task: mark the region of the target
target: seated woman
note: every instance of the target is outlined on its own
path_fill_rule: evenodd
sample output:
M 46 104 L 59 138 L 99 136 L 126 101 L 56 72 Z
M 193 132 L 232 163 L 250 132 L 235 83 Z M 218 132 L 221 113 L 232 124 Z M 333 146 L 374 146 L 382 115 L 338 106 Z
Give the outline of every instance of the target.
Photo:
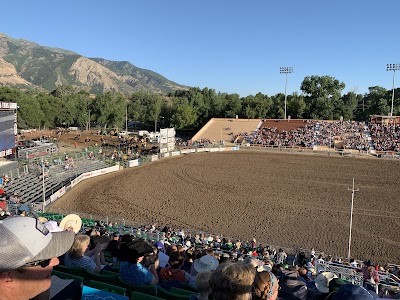
M 169 257 L 169 266 L 161 269 L 159 274 L 160 278 L 160 280 L 165 281 L 170 281 L 175 280 L 184 283 L 194 283 L 190 274 L 181 269 L 184 263 L 184 257 L 182 253 L 180 252 L 172 252 Z
M 262 271 L 260 272 L 256 272 L 254 281 L 253 286 L 253 295 L 252 299 L 259 300 L 263 299 L 270 300 L 274 300 L 278 298 L 279 282 L 275 275 L 271 272 L 267 271 Z
M 80 267 L 88 270 L 94 272 L 100 272 L 102 268 L 100 260 L 100 254 L 104 247 L 102 244 L 98 243 L 94 249 L 90 251 L 85 254 L 88 248 L 90 241 L 90 236 L 80 234 L 75 236 L 74 242 L 71 248 L 65 255 L 64 261 L 64 265 L 68 267 Z M 93 254 L 93 258 L 89 256 Z

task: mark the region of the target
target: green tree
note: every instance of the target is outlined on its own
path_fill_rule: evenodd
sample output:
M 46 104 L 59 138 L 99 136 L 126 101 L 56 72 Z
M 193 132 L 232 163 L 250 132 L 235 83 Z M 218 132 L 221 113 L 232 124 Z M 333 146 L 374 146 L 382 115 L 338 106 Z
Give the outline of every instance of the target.
M 44 117 L 42 121 L 42 126 L 49 128 L 55 128 L 57 124 L 56 122 L 57 118 L 60 113 L 61 109 L 61 99 L 57 97 L 55 97 L 50 94 L 41 92 L 36 97 L 40 105 L 42 111 L 44 115 Z
M 306 76 L 301 85 L 301 90 L 305 95 L 304 99 L 306 103 L 305 116 L 306 118 L 321 119 L 332 119 L 334 115 L 334 104 L 340 104 L 341 91 L 345 88 L 345 84 L 334 78 L 330 76 Z
M 17 104 L 19 106 L 17 122 L 20 129 L 29 128 L 39 128 L 41 125 L 45 117 L 41 109 L 39 101 L 35 98 L 32 98 L 22 94 L 20 98 L 18 99 Z
M 242 100 L 242 111 L 241 116 L 243 116 L 246 118 L 252 119 L 257 118 L 265 118 L 269 109 L 272 104 L 272 103 L 271 99 L 267 96 L 262 94 L 263 93 L 258 93 L 254 96 L 251 95 L 246 97 Z
M 353 120 L 354 118 L 354 113 L 356 110 L 358 105 L 359 99 L 362 96 L 358 96 L 355 92 L 348 92 L 348 93 L 342 96 L 343 105 L 342 114 L 344 120 Z
M 171 119 L 171 125 L 177 129 L 190 129 L 195 124 L 197 117 L 196 109 L 191 105 L 190 104 L 186 98 L 181 99 L 177 98 L 174 99 L 174 100 Z
M 303 114 L 305 110 L 306 106 L 306 104 L 302 95 L 297 95 L 296 92 L 293 96 L 289 96 L 287 100 L 287 115 L 291 117 L 293 119 L 299 119 L 303 118 Z
M 107 93 L 99 95 L 93 100 L 92 107 L 94 118 L 98 124 L 104 128 L 104 131 L 107 127 L 116 128 L 121 128 L 124 123 L 125 117 L 126 108 L 126 104 L 125 99 L 122 94 L 114 92 L 107 92 Z
M 276 96 L 271 97 L 271 105 L 267 114 L 268 119 L 269 118 L 276 119 L 283 119 L 285 114 L 284 113 L 284 98 L 285 98 L 284 94 L 278 93 L 280 94 L 274 95 Z
M 145 98 L 144 100 L 143 98 L 143 104 L 145 108 L 145 113 L 147 121 L 155 122 L 154 123 L 154 128 L 155 132 L 157 129 L 157 122 L 159 121 L 163 102 L 161 96 L 158 94 L 147 94 Z
M 224 94 L 225 100 L 226 105 L 224 111 L 225 109 L 225 117 L 229 118 L 233 118 L 241 112 L 242 104 L 240 98 L 238 94 Z

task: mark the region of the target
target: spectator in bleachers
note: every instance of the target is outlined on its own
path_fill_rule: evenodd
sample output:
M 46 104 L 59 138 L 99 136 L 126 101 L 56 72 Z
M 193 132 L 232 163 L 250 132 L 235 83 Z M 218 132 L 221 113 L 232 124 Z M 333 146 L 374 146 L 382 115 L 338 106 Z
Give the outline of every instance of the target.
M 308 295 L 308 289 L 306 284 L 303 280 L 299 278 L 298 273 L 295 268 L 293 269 L 285 270 L 281 273 L 280 280 L 280 285 L 281 289 L 278 295 L 284 299 L 292 300 L 296 299 L 297 300 L 305 300 Z
M 114 263 L 118 255 L 118 247 L 119 243 L 120 235 L 118 232 L 114 232 L 111 237 L 112 237 L 111 241 L 108 244 L 106 249 L 104 250 L 110 252 L 112 257 L 113 257 L 113 261 Z
M 323 272 L 319 274 L 318 274 L 314 282 L 315 284 L 315 288 L 310 290 L 309 294 L 312 294 L 312 300 L 325 300 L 328 295 L 330 292 L 330 282 L 334 279 L 339 277 L 335 274 L 331 272 Z
M 6 211 L 1 208 L 0 209 L 0 220 L 3 220 L 7 218 L 11 215 L 10 213 Z
M 0 240 L 5 244 L 0 250 L 0 297 L 2 300 L 31 299 L 39 295 L 44 299 L 49 299 L 50 294 L 51 280 L 50 276 L 54 266 L 58 265 L 59 261 L 57 257 L 65 253 L 70 247 L 73 242 L 74 237 L 74 233 L 65 231 L 56 233 L 50 233 L 44 225 L 32 218 L 27 218 L 15 217 L 0 221 Z
M 210 283 L 209 283 L 211 275 L 211 272 L 202 272 L 197 275 L 195 281 L 195 285 L 200 293 L 192 295 L 189 300 L 207 300 L 209 299 L 210 287 Z
M 358 266 L 357 262 L 354 260 L 354 258 L 353 258 L 351 259 L 350 260 L 350 266 L 354 268 L 357 268 Z
M 124 258 L 125 252 L 120 251 L 122 245 L 132 242 L 133 238 L 131 235 L 127 234 L 124 234 L 119 241 L 119 243 L 117 249 L 117 256 L 115 260 L 114 261 L 113 267 L 118 268 L 119 268 L 122 261 L 126 260 L 125 256 Z
M 99 273 L 102 269 L 100 258 L 100 252 L 106 248 L 99 242 L 92 251 L 87 252 L 89 245 L 90 241 L 90 237 L 86 235 L 78 234 L 75 238 L 74 242 L 70 250 L 65 254 L 64 262 L 65 266 L 70 267 L 80 267 L 86 269 L 90 271 Z M 89 257 L 93 254 L 93 258 Z
M 9 203 L 11 204 L 15 204 L 20 203 L 20 198 L 18 194 L 18 193 L 15 192 L 13 193 L 9 196 Z
M 241 263 L 232 263 L 228 262 L 220 265 L 217 268 L 211 275 L 210 282 L 210 299 L 215 300 L 248 300 L 252 299 L 252 288 L 255 276 L 255 270 L 252 266 Z
M 282 264 L 286 261 L 287 255 L 284 251 L 283 249 L 279 249 L 279 250 L 276 256 L 276 263 L 278 264 Z
M 144 256 L 144 258 L 142 262 L 142 265 L 147 268 L 151 268 L 149 267 L 153 264 L 158 273 L 159 269 L 159 266 L 158 251 L 156 247 L 152 246 L 153 250 L 153 253 L 148 254 Z
M 169 258 L 169 256 L 168 255 L 163 252 L 165 252 L 165 248 L 163 242 L 159 241 L 155 243 L 155 247 L 157 248 L 158 254 L 159 263 L 160 267 L 164 267 L 167 265 Z
M 142 285 L 144 284 L 157 285 L 159 281 L 159 278 L 154 264 L 151 264 L 149 268 L 145 268 L 141 263 L 144 259 L 144 255 L 147 254 L 152 253 L 153 250 L 152 247 L 142 240 L 138 239 L 128 243 L 121 244 L 120 251 L 123 260 L 120 265 L 120 279 L 130 284 L 135 284 Z
M 160 281 L 166 282 L 173 281 L 177 281 L 181 283 L 193 283 L 193 279 L 191 275 L 185 271 L 181 269 L 183 265 L 184 261 L 184 256 L 182 253 L 178 252 L 172 252 L 169 258 L 169 263 L 168 261 L 169 266 L 160 269 L 159 275 Z
M 187 272 L 190 273 L 191 267 L 193 263 L 194 253 L 194 249 L 190 249 L 190 247 L 185 253 L 185 259 L 184 263 L 182 267 L 182 271 L 183 270 Z
M 198 273 L 205 272 L 211 272 L 215 270 L 216 270 L 219 265 L 219 262 L 214 256 L 206 254 L 208 255 L 201 256 L 201 257 L 194 260 L 193 265 L 192 263 L 193 268 L 190 273 L 190 275 L 194 276 Z
M 268 271 L 263 271 L 259 272 L 256 272 L 254 281 L 253 286 L 253 290 L 252 299 L 257 300 L 273 300 L 277 299 L 279 290 L 279 282 L 276 276 L 272 273 Z
M 374 296 L 364 288 L 358 285 L 349 284 L 345 284 L 339 288 L 337 292 L 333 295 L 332 300 L 363 300 L 376 299 L 376 295 Z

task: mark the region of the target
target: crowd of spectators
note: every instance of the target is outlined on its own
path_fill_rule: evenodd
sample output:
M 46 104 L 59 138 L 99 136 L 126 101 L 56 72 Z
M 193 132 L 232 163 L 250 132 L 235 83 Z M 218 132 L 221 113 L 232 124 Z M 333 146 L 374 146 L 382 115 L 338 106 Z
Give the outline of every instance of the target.
M 374 144 L 374 148 L 378 151 L 391 151 L 400 152 L 400 124 L 391 124 L 387 125 L 377 124 L 369 124 L 369 131 L 371 132 L 371 136 Z
M 263 127 L 251 133 L 246 132 L 238 134 L 233 140 L 241 140 L 245 143 L 256 145 L 287 147 L 305 147 L 312 148 L 315 146 L 326 146 L 332 148 L 336 145 L 337 148 L 365 151 L 389 151 L 400 152 L 400 125 L 396 124 L 380 124 L 351 121 L 320 121 L 308 120 L 305 126 L 295 129 L 289 131 L 279 130 L 275 127 Z
M 305 126 L 288 131 L 283 130 L 281 131 L 274 127 L 263 127 L 251 133 L 243 133 L 238 135 L 244 137 L 244 143 L 269 146 L 294 147 L 306 147 L 311 148 L 315 146 L 322 146 L 333 147 L 335 141 L 342 141 L 344 149 L 352 149 L 368 151 L 371 147 L 368 137 L 368 128 L 364 122 L 346 121 L 331 121 L 333 122 L 308 120 Z
M 398 299 L 400 296 L 393 287 L 376 291 L 373 287 L 381 280 L 377 272 L 383 270 L 399 276 L 399 270 L 380 266 L 367 261 L 360 265 L 354 260 L 346 261 L 329 256 L 315 255 L 315 251 L 297 253 L 295 263 L 289 263 L 288 256 L 283 249 L 277 250 L 253 240 L 249 241 L 231 240 L 210 235 L 198 234 L 187 234 L 182 230 L 173 230 L 166 227 L 149 226 L 141 228 L 142 232 L 152 233 L 158 232 L 158 239 L 146 240 L 116 228 L 111 224 L 82 229 L 78 216 L 68 219 L 59 223 L 55 221 L 28 217 L 9 217 L 0 221 L 0 238 L 8 244 L 0 250 L 0 292 L 4 299 L 31 299 L 38 295 L 42 298 L 51 288 L 50 274 L 60 261 L 67 267 L 80 267 L 92 272 L 100 273 L 117 269 L 120 281 L 135 285 L 151 285 L 163 288 L 168 291 L 174 288 L 194 287 L 197 291 L 190 296 L 190 300 L 215 299 L 299 299 L 307 300 L 330 299 L 375 299 L 380 298 Z M 327 262 L 348 268 L 363 274 L 364 286 L 352 284 L 334 273 L 318 270 L 318 265 Z M 33 280 L 36 286 L 29 291 L 25 288 L 18 292 L 18 298 L 11 291 Z M 75 285 L 73 294 L 81 295 L 81 287 Z M 105 260 L 105 253 L 113 258 Z M 14 284 L 6 285 L 7 280 Z M 69 288 L 68 297 L 72 293 Z

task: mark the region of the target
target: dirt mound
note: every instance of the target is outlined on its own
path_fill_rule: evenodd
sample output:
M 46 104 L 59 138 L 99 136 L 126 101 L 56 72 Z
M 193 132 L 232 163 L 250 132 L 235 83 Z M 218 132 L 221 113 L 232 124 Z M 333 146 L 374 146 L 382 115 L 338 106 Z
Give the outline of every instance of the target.
M 131 220 L 195 228 L 217 234 L 244 239 L 255 238 L 259 241 L 275 245 L 313 248 L 334 255 L 347 256 L 349 229 L 351 193 L 348 189 L 354 176 L 356 187 L 360 190 L 355 194 L 352 245 L 352 256 L 360 259 L 369 258 L 378 261 L 398 262 L 400 239 L 400 215 L 398 203 L 400 166 L 398 161 L 386 160 L 323 157 L 262 153 L 239 152 L 194 154 L 161 160 L 155 163 L 84 181 L 52 205 L 53 212 L 58 209 L 105 215 L 112 215 Z

